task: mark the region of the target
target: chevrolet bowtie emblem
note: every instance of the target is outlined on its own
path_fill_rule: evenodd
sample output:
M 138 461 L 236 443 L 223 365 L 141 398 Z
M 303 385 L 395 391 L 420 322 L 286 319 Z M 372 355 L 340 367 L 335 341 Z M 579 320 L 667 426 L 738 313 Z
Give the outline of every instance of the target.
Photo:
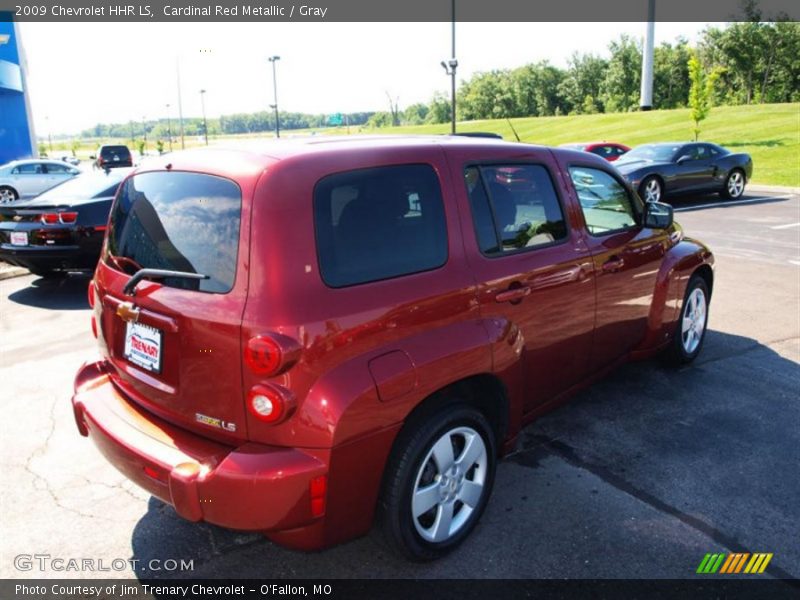
M 124 321 L 129 322 L 137 322 L 139 317 L 140 311 L 130 302 L 123 302 L 118 305 L 116 310 L 116 314 Z

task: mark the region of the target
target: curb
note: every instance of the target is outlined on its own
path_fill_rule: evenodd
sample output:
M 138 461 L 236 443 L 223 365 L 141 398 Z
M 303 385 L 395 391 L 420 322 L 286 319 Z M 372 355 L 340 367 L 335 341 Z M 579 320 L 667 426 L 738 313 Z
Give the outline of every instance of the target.
M 31 274 L 28 270 L 21 267 L 12 267 L 0 270 L 0 280 L 4 280 L 26 275 Z
M 795 194 L 800 194 L 800 188 L 794 187 L 769 185 L 753 184 L 749 184 L 746 189 L 752 192 L 782 193 Z

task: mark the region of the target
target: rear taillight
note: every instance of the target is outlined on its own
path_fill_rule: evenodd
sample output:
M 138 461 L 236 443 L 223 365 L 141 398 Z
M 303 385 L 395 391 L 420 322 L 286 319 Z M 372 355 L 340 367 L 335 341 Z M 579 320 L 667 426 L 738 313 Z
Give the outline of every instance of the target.
M 248 395 L 247 403 L 249 411 L 262 422 L 273 424 L 285 420 L 294 410 L 294 400 L 290 391 L 280 386 L 268 385 L 255 385 L 251 389 Z
M 313 517 L 319 517 L 324 515 L 325 510 L 327 487 L 327 475 L 323 475 L 315 478 L 310 481 L 310 487 L 311 511 Z
M 87 290 L 88 301 L 90 308 L 94 308 L 95 302 L 95 288 L 93 280 L 90 280 Z
M 271 338 L 266 336 L 257 336 L 250 339 L 245 347 L 244 358 L 246 364 L 253 373 L 260 375 L 271 375 L 277 372 L 278 368 L 281 364 L 282 352 L 281 348 L 277 342 Z
M 257 335 L 248 340 L 244 349 L 244 361 L 253 374 L 264 376 L 275 376 L 285 371 L 297 362 L 301 353 L 301 349 L 298 343 L 290 337 L 275 333 L 263 335 Z
M 76 212 L 64 212 L 60 213 L 43 213 L 40 218 L 41 222 L 48 225 L 57 224 L 72 224 L 77 221 L 78 213 Z

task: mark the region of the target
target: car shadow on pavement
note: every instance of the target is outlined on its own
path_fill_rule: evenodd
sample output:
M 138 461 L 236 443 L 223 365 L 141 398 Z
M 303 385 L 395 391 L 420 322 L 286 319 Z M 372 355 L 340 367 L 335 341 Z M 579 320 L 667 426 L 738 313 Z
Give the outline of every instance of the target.
M 134 574 L 140 578 L 288 578 L 637 577 L 692 577 L 700 556 L 715 549 L 775 552 L 774 575 L 781 577 L 792 564 L 800 564 L 800 552 L 784 524 L 800 521 L 800 486 L 793 457 L 800 446 L 800 408 L 795 399 L 800 380 L 800 365 L 753 339 L 710 330 L 702 356 L 692 365 L 674 370 L 655 360 L 627 364 L 526 428 L 521 435 L 520 449 L 499 464 L 496 486 L 482 521 L 460 549 L 436 563 L 408 563 L 389 552 L 376 528 L 365 537 L 320 552 L 306 553 L 283 549 L 256 533 L 238 532 L 181 519 L 171 507 L 152 497 L 132 533 L 133 558 L 143 569 Z M 147 565 L 162 565 L 167 559 L 193 561 L 191 570 L 147 571 Z
M 92 276 L 81 274 L 71 274 L 58 278 L 38 278 L 33 280 L 30 286 L 9 294 L 8 299 L 16 303 L 39 308 L 54 310 L 78 310 L 89 309 L 87 294 L 87 288 Z

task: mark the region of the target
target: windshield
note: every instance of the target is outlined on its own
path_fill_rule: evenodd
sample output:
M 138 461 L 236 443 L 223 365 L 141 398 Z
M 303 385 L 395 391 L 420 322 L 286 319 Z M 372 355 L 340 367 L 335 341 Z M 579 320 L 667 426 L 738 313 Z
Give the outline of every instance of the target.
M 86 174 L 70 179 L 38 196 L 36 201 L 49 200 L 57 201 L 66 198 L 95 198 L 113 196 L 127 172 L 114 171 L 108 174 Z
M 132 176 L 121 188 L 111 214 L 106 261 L 110 266 L 132 274 L 141 268 L 163 269 L 207 275 L 208 279 L 196 280 L 181 278 L 162 279 L 165 286 L 209 292 L 224 293 L 232 289 L 236 270 L 241 210 L 241 191 L 233 181 L 216 176 L 183 172 L 152 172 Z
M 673 145 L 663 144 L 656 145 L 650 144 L 636 147 L 625 154 L 620 160 L 628 161 L 635 160 L 643 160 L 666 161 L 671 160 L 677 151 L 681 148 L 680 144 Z

